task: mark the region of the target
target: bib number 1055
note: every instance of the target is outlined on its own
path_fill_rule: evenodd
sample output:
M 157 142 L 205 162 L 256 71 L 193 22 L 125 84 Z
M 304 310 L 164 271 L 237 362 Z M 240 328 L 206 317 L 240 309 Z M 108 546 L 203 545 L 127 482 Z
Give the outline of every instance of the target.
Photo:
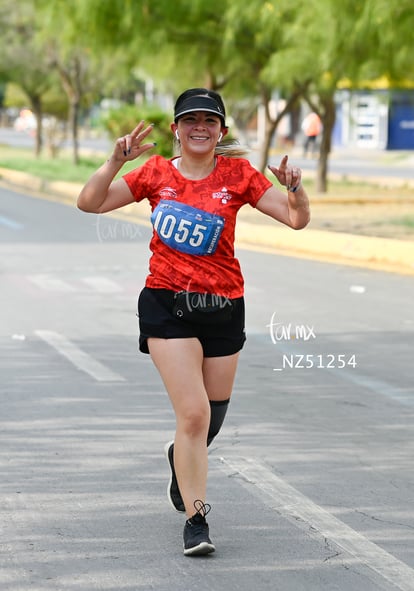
M 178 221 L 174 215 L 170 214 L 163 215 L 161 210 L 156 217 L 154 224 L 154 228 L 160 236 L 166 240 L 170 240 L 172 238 L 179 244 L 187 242 L 191 246 L 198 247 L 203 241 L 207 226 L 197 223 L 193 225 L 193 224 L 190 220 L 182 219 Z
M 174 249 L 188 254 L 201 255 L 213 254 L 216 249 L 218 241 L 224 226 L 224 218 L 187 205 L 167 200 L 162 200 L 154 210 L 151 219 L 154 229 L 158 235 L 162 242 Z

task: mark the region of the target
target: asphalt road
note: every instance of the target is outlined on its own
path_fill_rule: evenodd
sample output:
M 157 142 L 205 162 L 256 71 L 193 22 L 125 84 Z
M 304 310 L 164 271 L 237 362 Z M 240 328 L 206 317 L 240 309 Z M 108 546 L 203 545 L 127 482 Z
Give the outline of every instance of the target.
M 413 403 L 414 281 L 409 277 L 244 250 L 238 252 L 246 279 L 248 343 L 242 353 L 234 394 L 224 429 L 211 448 L 208 500 L 213 507 L 208 520 L 217 552 L 201 560 L 182 556 L 183 517 L 172 511 L 165 497 L 168 473 L 162 447 L 174 434 L 174 417 L 161 382 L 148 357 L 137 352 L 136 298 L 147 273 L 149 229 L 104 216 L 99 218 L 60 204 L 0 188 L 0 374 L 1 378 L 0 455 L 0 591 L 128 591 L 137 590 L 178 591 L 343 591 L 414 590 L 414 450 Z

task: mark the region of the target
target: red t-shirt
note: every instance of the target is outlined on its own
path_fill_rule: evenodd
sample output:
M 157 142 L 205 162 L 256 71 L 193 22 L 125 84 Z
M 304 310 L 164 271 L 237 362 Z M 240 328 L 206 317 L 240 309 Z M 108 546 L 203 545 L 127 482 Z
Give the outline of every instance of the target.
M 232 298 L 242 297 L 244 283 L 238 260 L 234 256 L 235 223 L 238 210 L 247 203 L 254 207 L 272 183 L 262 174 L 252 167 L 247 159 L 217 156 L 216 166 L 209 176 L 201 180 L 189 180 L 182 176 L 171 160 L 158 156 L 152 156 L 144 165 L 128 173 L 123 177 L 136 201 L 147 198 L 151 205 L 154 230 L 150 245 L 152 253 L 149 266 L 151 271 L 146 280 L 146 287 L 212 293 Z

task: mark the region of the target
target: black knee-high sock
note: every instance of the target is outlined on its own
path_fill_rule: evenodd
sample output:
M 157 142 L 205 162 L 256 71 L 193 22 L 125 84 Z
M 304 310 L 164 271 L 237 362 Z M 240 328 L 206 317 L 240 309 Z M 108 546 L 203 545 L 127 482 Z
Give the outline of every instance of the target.
M 209 446 L 212 442 L 219 432 L 222 425 L 224 421 L 230 400 L 230 399 L 220 401 L 210 401 L 211 415 L 210 419 L 210 423 L 207 440 L 207 446 Z

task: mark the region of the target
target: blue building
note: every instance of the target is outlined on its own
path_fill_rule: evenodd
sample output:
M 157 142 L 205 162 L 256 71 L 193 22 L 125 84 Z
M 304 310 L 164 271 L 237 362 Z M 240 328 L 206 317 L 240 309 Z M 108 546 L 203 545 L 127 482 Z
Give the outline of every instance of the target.
M 338 146 L 355 147 L 370 149 L 399 150 L 414 150 L 414 90 L 404 89 L 344 90 L 338 90 L 336 97 L 337 110 L 336 123 L 333 134 L 333 143 Z

